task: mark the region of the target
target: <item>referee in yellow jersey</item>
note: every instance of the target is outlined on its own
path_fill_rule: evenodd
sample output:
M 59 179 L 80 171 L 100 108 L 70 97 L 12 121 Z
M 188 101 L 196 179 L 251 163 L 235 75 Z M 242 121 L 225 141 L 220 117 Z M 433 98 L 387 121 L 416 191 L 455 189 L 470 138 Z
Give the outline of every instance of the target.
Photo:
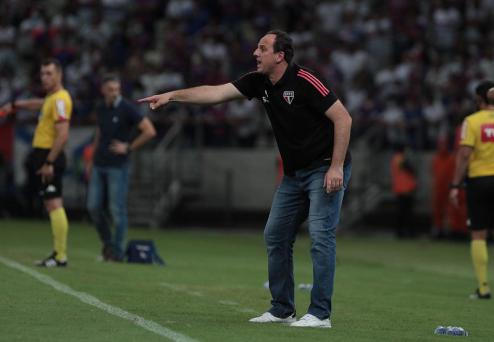
M 491 294 L 488 282 L 487 270 L 488 256 L 486 241 L 488 229 L 494 229 L 494 98 L 488 98 L 489 89 L 494 88 L 494 82 L 484 80 L 475 89 L 477 103 L 480 110 L 466 117 L 462 125 L 460 145 L 457 154 L 455 172 L 450 192 L 450 199 L 454 205 L 458 205 L 458 191 L 466 175 L 466 190 L 469 227 L 471 231 L 471 256 L 479 288 L 469 297 L 473 299 L 491 299 Z
M 67 266 L 67 248 L 68 222 L 63 205 L 62 194 L 62 177 L 66 164 L 65 154 L 63 150 L 68 138 L 70 121 L 72 110 L 72 99 L 62 83 L 62 68 L 60 62 L 54 59 L 49 59 L 42 62 L 40 75 L 43 88 L 46 93 L 46 97 L 20 100 L 4 105 L 2 109 L 9 113 L 14 112 L 16 108 L 35 111 L 41 110 L 33 139 L 32 146 L 34 150 L 33 157 L 33 163 L 37 171 L 37 188 L 47 210 L 49 214 L 53 236 L 54 252 L 45 259 L 36 263 L 40 267 L 62 267 Z

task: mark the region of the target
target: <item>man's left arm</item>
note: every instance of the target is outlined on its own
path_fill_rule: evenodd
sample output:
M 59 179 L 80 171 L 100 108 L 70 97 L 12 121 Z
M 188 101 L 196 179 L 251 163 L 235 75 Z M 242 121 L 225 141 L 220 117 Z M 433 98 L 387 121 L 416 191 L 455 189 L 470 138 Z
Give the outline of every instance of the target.
M 59 155 L 63 150 L 66 143 L 68 139 L 69 129 L 69 121 L 65 120 L 64 121 L 60 121 L 55 124 L 56 136 L 52 147 L 42 167 L 36 172 L 41 175 L 43 182 L 49 181 L 54 175 L 54 168 L 53 164 Z
M 130 143 L 125 143 L 114 139 L 110 145 L 110 149 L 113 153 L 118 154 L 126 154 L 139 148 L 156 135 L 156 132 L 154 126 L 150 120 L 146 116 L 139 122 L 138 127 L 141 133 Z
M 352 118 L 344 106 L 338 99 L 324 114 L 334 123 L 334 134 L 333 151 L 330 168 L 328 170 L 326 174 L 323 187 L 325 187 L 327 192 L 339 191 L 343 186 L 343 167 L 349 143 L 352 122 Z

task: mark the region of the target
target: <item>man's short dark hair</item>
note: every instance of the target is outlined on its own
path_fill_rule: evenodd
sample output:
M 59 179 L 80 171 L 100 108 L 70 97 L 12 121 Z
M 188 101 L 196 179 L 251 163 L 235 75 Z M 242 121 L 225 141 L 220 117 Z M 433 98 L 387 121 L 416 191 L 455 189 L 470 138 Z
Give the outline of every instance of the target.
M 42 66 L 54 65 L 56 70 L 60 72 L 62 71 L 62 66 L 59 60 L 54 58 L 46 58 L 48 59 L 44 59 L 41 63 Z
M 292 42 L 292 38 L 285 32 L 281 30 L 271 30 L 266 34 L 272 34 L 276 36 L 276 38 L 273 47 L 274 52 L 280 52 L 280 51 L 284 52 L 284 58 L 289 65 L 293 59 L 294 53 Z
M 491 99 L 487 96 L 489 89 L 494 88 L 494 82 L 486 80 L 482 82 L 476 86 L 475 91 L 476 95 L 480 97 L 484 103 L 490 105 L 494 105 L 494 99 Z
M 102 79 L 102 84 L 106 84 L 108 82 L 115 82 L 120 83 L 120 78 L 115 74 L 105 74 Z

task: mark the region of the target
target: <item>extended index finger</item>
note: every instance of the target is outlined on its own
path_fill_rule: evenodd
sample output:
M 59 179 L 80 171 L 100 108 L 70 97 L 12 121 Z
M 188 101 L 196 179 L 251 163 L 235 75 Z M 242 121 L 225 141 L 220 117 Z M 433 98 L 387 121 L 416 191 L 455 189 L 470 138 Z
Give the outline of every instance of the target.
M 156 96 L 152 95 L 154 96 L 151 96 L 143 98 L 137 100 L 138 103 L 149 102 L 151 102 L 155 100 Z

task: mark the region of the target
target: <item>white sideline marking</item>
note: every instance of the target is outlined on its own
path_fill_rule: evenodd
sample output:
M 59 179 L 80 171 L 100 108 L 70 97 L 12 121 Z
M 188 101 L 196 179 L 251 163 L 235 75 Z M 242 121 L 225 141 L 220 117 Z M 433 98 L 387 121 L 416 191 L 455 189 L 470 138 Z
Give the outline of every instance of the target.
M 132 322 L 133 323 L 143 328 L 156 334 L 177 342 L 197 342 L 197 341 L 185 335 L 176 332 L 157 323 L 126 311 L 120 308 L 103 302 L 93 296 L 83 292 L 77 291 L 66 285 L 57 281 L 52 278 L 4 257 L 0 256 L 0 262 L 7 266 L 27 274 L 39 281 L 54 288 L 59 291 L 77 298 L 82 302 L 93 306 L 110 314 Z
M 190 291 L 180 286 L 174 284 L 163 282 L 160 284 L 165 287 L 174 291 L 181 292 L 185 293 L 189 295 L 199 297 L 203 297 L 203 293 L 196 291 Z M 219 300 L 218 303 L 220 304 L 229 306 L 236 311 L 243 313 L 248 313 L 257 314 L 258 312 L 256 310 L 249 308 L 236 307 L 240 305 L 240 304 L 236 302 L 228 300 Z

